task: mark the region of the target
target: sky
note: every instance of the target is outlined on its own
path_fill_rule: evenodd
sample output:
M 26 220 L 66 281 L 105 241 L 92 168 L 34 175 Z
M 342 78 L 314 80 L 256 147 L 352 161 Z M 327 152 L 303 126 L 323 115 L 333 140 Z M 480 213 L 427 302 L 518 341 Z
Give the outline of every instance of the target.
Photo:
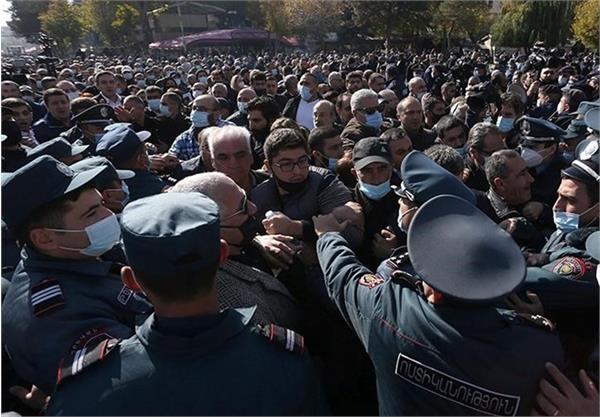
M 10 20 L 10 14 L 8 11 L 8 9 L 10 5 L 8 1 L 9 0 L 0 0 L 0 26 L 5 26 L 7 25 L 7 21 Z

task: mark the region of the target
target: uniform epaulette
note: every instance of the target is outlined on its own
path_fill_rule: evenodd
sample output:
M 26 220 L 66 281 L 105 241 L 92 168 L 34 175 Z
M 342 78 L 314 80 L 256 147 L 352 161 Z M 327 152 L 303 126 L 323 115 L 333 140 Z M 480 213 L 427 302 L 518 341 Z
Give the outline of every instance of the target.
M 65 301 L 59 281 L 55 279 L 48 279 L 32 286 L 31 289 L 30 301 L 33 309 L 33 314 L 37 317 L 42 317 L 65 306 Z
M 396 268 L 399 268 L 404 264 L 410 261 L 409 255 L 407 251 L 405 250 L 401 251 L 397 250 L 399 251 L 394 251 L 394 252 L 390 258 L 388 258 L 388 261 L 392 263 Z
M 281 346 L 288 351 L 301 355 L 304 353 L 305 347 L 304 337 L 301 335 L 289 329 L 272 324 L 267 325 L 258 325 L 257 327 L 259 332 L 271 342 Z
M 86 367 L 103 359 L 116 347 L 117 347 L 120 341 L 119 339 L 103 339 L 94 345 L 85 347 L 73 352 L 63 359 L 58 369 L 57 384 L 59 384 L 66 379 L 78 373 Z
M 548 319 L 540 315 L 534 315 L 526 313 L 519 313 L 512 311 L 510 315 L 508 316 L 511 321 L 521 324 L 543 329 L 549 331 L 555 331 L 555 325 Z

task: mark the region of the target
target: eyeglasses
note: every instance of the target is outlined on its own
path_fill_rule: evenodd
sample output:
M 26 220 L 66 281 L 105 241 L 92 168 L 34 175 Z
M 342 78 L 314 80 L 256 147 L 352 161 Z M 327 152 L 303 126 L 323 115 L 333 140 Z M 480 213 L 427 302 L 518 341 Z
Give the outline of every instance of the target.
M 246 215 L 248 215 L 248 199 L 246 193 L 243 193 L 243 197 L 241 202 L 241 206 L 239 210 L 232 214 L 221 220 L 221 222 L 229 219 L 241 214 Z
M 373 114 L 378 111 L 381 112 L 384 110 L 385 104 L 382 104 L 375 107 L 358 109 L 358 111 L 363 112 L 369 115 Z
M 310 162 L 309 157 L 305 155 L 294 162 L 289 162 L 275 163 L 274 161 L 273 165 L 276 166 L 280 168 L 282 172 L 289 172 L 293 171 L 294 167 L 294 166 L 298 166 L 299 169 L 304 169 L 308 168 Z

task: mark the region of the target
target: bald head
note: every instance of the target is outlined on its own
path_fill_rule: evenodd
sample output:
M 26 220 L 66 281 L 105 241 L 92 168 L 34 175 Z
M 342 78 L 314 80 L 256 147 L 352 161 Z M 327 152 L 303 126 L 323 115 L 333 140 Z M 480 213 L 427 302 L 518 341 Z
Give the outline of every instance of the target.
M 216 202 L 219 207 L 221 214 L 227 211 L 229 196 L 233 193 L 237 193 L 239 189 L 235 182 L 226 175 L 220 172 L 208 172 L 194 175 L 187 177 L 176 183 L 173 187 L 169 189 L 169 192 L 195 192 L 204 194 Z

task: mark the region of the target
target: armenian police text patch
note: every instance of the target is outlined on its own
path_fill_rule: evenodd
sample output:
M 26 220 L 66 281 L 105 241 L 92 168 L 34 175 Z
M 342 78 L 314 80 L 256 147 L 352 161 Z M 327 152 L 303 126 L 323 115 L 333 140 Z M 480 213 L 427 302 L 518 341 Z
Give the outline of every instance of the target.
M 367 274 L 362 276 L 359 280 L 359 285 L 365 286 L 369 288 L 370 289 L 372 289 L 384 283 L 384 279 L 376 275 L 371 274 Z
M 520 397 L 496 392 L 454 377 L 417 361 L 405 355 L 400 353 L 397 360 L 395 374 L 410 383 L 440 397 L 461 405 L 482 414 L 506 416 L 512 416 L 516 415 L 520 401 Z

